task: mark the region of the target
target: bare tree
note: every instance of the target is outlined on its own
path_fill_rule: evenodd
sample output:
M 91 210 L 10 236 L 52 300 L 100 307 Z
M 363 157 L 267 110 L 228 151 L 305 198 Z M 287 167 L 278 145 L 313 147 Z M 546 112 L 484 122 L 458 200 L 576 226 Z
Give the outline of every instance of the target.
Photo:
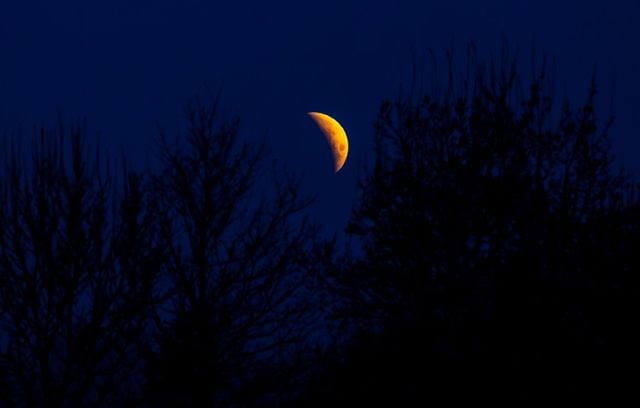
M 239 122 L 221 120 L 216 102 L 205 103 L 198 99 L 187 107 L 186 146 L 170 144 L 164 136 L 160 139 L 159 152 L 164 168 L 155 185 L 164 209 L 161 218 L 164 246 L 169 258 L 166 289 L 169 298 L 158 313 L 159 349 L 149 359 L 148 374 L 150 399 L 153 405 L 171 406 L 232 405 L 243 399 L 256 401 L 265 397 L 265 375 L 258 379 L 255 374 L 293 358 L 311 324 L 305 271 L 309 262 L 306 250 L 317 231 L 300 214 L 312 201 L 299 196 L 297 179 L 265 165 L 267 153 L 264 147 L 242 142 L 239 137 Z M 269 370 L 272 381 L 278 374 Z
M 68 131 L 62 125 L 54 131 L 41 130 L 33 139 L 29 157 L 5 142 L 3 156 L 5 160 L 0 179 L 0 330 L 1 345 L 0 364 L 5 392 L 0 403 L 4 406 L 98 406 L 113 405 L 122 390 L 131 384 L 130 377 L 139 367 L 140 348 L 152 303 L 153 284 L 162 263 L 162 255 L 157 244 L 154 206 L 146 190 L 144 176 L 126 171 L 120 189 L 116 187 L 107 164 L 101 165 L 99 151 L 92 157 L 84 142 L 84 126 L 79 126 Z M 70 133 L 69 144 L 63 139 Z

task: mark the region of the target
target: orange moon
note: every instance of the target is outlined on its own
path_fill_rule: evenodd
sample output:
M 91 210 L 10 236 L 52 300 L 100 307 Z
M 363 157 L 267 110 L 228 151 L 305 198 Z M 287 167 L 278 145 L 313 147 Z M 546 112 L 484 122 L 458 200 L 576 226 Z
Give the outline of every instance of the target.
M 333 154 L 335 170 L 336 174 L 343 166 L 348 156 L 348 139 L 345 131 L 338 121 L 325 114 L 316 112 L 308 112 L 308 114 L 316 123 L 327 139 Z

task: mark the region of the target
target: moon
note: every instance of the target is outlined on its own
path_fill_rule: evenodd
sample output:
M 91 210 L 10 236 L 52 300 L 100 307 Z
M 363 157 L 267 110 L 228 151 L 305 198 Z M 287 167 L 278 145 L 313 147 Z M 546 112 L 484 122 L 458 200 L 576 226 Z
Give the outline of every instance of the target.
M 334 119 L 328 115 L 317 112 L 308 112 L 308 114 L 316 123 L 327 139 L 333 154 L 335 173 L 336 173 L 343 167 L 348 155 L 348 141 L 346 133 L 343 127 Z

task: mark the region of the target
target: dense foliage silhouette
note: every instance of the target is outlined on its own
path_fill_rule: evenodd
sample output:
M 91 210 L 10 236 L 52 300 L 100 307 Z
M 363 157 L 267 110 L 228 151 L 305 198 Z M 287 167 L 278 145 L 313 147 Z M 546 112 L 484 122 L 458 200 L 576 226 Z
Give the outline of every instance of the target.
M 343 297 L 335 317 L 357 333 L 314 386 L 307 404 L 319 406 L 338 402 L 381 406 L 407 402 L 503 400 L 540 401 L 563 397 L 569 401 L 618 398 L 632 396 L 631 377 L 621 374 L 638 363 L 638 336 L 632 325 L 639 309 L 638 286 L 639 204 L 634 180 L 613 162 L 609 132 L 614 117 L 596 118 L 596 81 L 589 86 L 586 101 L 574 109 L 565 98 L 555 107 L 553 81 L 544 62 L 526 83 L 518 73 L 517 60 L 504 53 L 500 64 L 478 62 L 472 45 L 466 78 L 458 87 L 449 53 L 447 79 L 436 81 L 444 86 L 422 92 L 417 85 L 393 101 L 386 101 L 381 106 L 375 128 L 375 162 L 363 178 L 348 232 L 362 241 L 364 256 L 344 268 L 334 269 L 332 285 Z

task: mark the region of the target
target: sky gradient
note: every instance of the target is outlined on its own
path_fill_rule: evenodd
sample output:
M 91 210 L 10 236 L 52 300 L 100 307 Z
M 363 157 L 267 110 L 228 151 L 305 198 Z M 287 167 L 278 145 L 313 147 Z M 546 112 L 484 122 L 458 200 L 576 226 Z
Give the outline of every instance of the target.
M 640 1 L 495 1 L 377 1 L 350 2 L 331 0 L 320 2 L 282 1 L 207 1 L 185 0 L 35 1 L 29 0 L 0 3 L 0 132 L 14 132 L 19 127 L 28 129 L 36 123 L 54 124 L 59 112 L 68 120 L 86 117 L 91 131 L 101 131 L 103 143 L 116 152 L 123 146 L 132 162 L 142 164 L 159 127 L 174 136 L 184 127 L 183 108 L 187 100 L 207 86 L 221 90 L 224 115 L 242 117 L 242 135 L 252 142 L 264 138 L 278 162 L 303 175 L 303 191 L 318 196 L 312 214 L 329 234 L 342 230 L 350 213 L 359 166 L 372 156 L 373 120 L 382 99 L 396 96 L 400 85 L 410 80 L 412 51 L 423 52 L 430 48 L 440 55 L 452 42 L 457 50 L 463 50 L 469 40 L 477 44 L 481 57 L 499 53 L 503 34 L 518 48 L 524 74 L 528 74 L 531 38 L 535 33 L 539 50 L 556 56 L 558 82 L 566 80 L 570 99 L 576 104 L 583 100 L 595 63 L 603 108 L 608 107 L 611 77 L 616 75 L 614 151 L 637 175 L 640 171 L 639 153 L 640 71 Z M 349 134 L 350 156 L 341 172 L 334 176 L 330 149 L 312 120 L 305 113 L 309 111 L 325 112 L 339 120 Z

